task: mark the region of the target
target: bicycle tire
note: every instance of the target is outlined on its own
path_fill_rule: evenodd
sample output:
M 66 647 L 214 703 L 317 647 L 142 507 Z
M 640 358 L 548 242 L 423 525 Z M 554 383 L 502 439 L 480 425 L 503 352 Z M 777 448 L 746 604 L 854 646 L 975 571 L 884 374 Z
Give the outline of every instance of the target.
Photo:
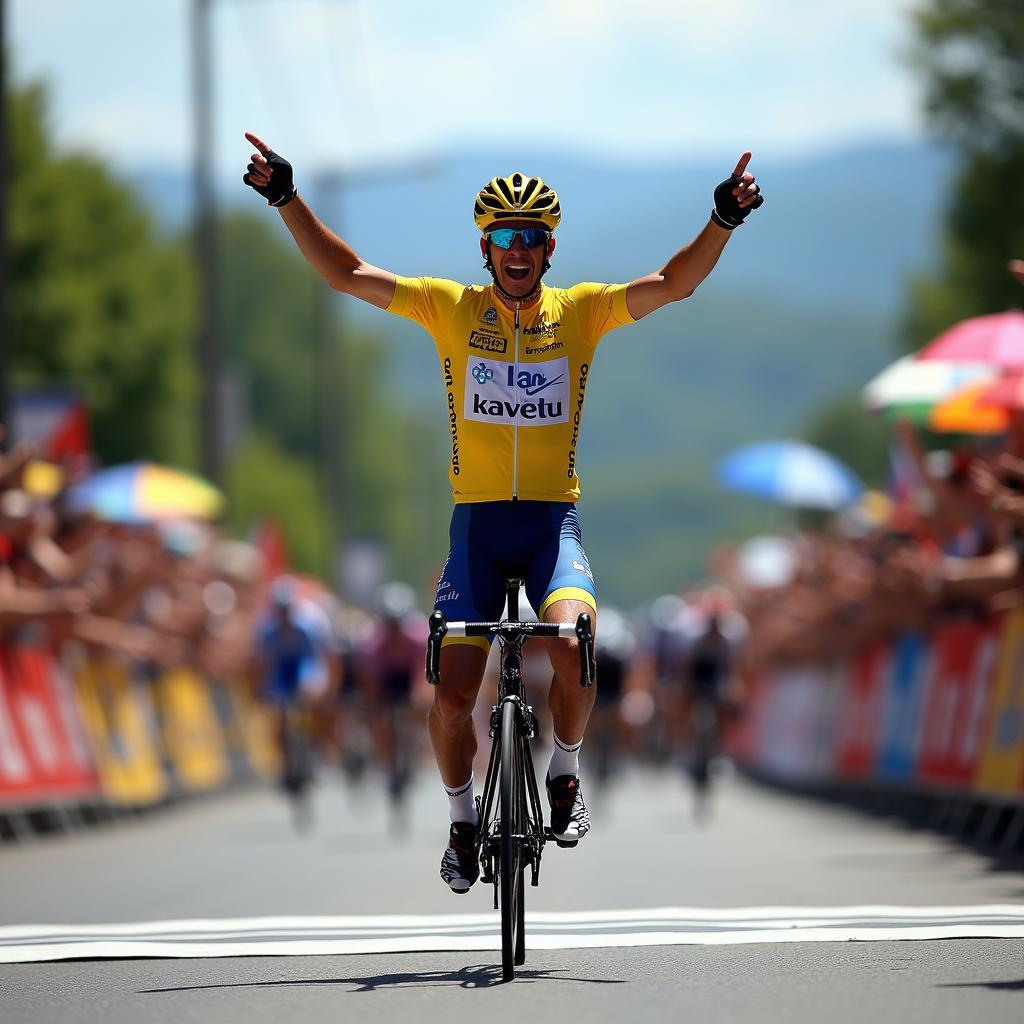
M 516 890 L 521 878 L 519 846 L 515 841 L 516 823 L 519 816 L 516 797 L 516 707 L 509 699 L 502 706 L 500 747 L 499 796 L 500 821 L 499 826 L 500 840 L 499 873 L 503 981 L 511 981 L 514 977 L 517 941 L 520 934 L 517 919 L 522 901 Z M 521 883 L 518 888 L 521 895 Z
M 516 754 L 513 783 L 513 805 L 515 809 L 514 823 L 516 835 L 521 837 L 526 835 L 528 828 L 528 817 L 526 807 L 525 782 L 525 759 L 529 754 L 527 741 L 517 731 L 514 744 Z M 515 873 L 513 877 L 516 896 L 514 965 L 521 966 L 525 961 L 525 877 L 526 864 L 522 846 L 518 844 Z

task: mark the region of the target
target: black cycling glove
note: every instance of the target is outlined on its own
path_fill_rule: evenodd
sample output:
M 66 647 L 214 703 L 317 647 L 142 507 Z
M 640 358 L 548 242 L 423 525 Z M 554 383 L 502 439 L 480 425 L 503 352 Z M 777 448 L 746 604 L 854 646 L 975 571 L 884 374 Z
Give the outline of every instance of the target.
M 293 168 L 287 160 L 270 150 L 265 155 L 271 174 L 268 184 L 264 186 L 257 186 L 249 179 L 249 174 L 255 171 L 254 163 L 250 163 L 242 181 L 268 200 L 269 206 L 280 207 L 287 205 L 298 193 L 293 181 Z
M 714 208 L 711 214 L 711 219 L 721 227 L 731 230 L 741 225 L 751 211 L 761 206 L 764 200 L 759 191 L 752 204 L 746 207 L 740 207 L 738 197 L 731 192 L 743 179 L 738 175 L 733 175 L 728 179 L 720 183 L 714 190 Z

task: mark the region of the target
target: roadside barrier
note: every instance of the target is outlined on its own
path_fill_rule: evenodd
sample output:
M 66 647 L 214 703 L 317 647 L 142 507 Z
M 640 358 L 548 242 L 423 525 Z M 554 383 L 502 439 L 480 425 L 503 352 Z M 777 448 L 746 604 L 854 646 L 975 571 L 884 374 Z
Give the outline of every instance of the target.
M 29 804 L 44 805 L 65 800 L 76 800 L 99 795 L 100 785 L 68 679 L 59 663 L 47 651 L 30 648 L 0 649 L 0 808 Z
M 870 788 L 983 808 L 984 831 L 1016 843 L 1024 832 L 1024 610 L 1018 610 L 985 623 L 966 618 L 946 620 L 927 633 L 911 633 L 866 648 L 850 659 L 829 665 L 778 666 L 754 674 L 747 713 L 735 737 L 734 754 L 741 764 L 768 781 L 805 788 Z M 965 812 L 964 821 L 979 817 Z
M 273 774 L 276 756 L 265 711 L 254 702 L 241 682 L 213 683 L 185 666 L 155 673 L 109 656 L 88 656 L 71 648 L 64 657 L 44 648 L 9 645 L 0 647 L 0 838 L 19 838 L 35 831 L 69 827 L 123 810 L 132 811 L 156 806 L 171 798 L 215 791 L 239 781 Z

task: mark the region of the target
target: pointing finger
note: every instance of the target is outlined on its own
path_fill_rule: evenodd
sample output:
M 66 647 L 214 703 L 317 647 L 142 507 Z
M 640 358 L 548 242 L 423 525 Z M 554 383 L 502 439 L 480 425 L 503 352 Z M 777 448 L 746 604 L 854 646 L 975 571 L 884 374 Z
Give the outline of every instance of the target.
M 270 147 L 257 136 L 250 132 L 245 132 L 245 138 L 264 155 L 268 155 L 271 151 Z
M 738 177 L 743 174 L 753 154 L 749 151 L 742 154 L 733 172 L 733 176 Z

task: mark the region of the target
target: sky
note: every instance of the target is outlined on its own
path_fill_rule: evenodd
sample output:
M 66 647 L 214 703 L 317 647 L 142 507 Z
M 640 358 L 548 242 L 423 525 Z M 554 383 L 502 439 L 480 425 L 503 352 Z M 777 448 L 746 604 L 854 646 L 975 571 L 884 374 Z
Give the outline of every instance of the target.
M 863 141 L 919 139 L 923 136 L 919 88 L 903 59 L 912 37 L 907 15 L 912 0 L 745 0 L 741 5 L 709 0 L 531 0 L 492 4 L 476 0 L 207 0 L 214 58 L 215 168 L 224 173 L 249 159 L 243 130 L 253 130 L 295 163 L 319 169 L 346 169 L 434 156 L 455 148 L 500 147 L 504 152 L 519 142 L 630 162 L 697 156 L 733 160 L 744 149 L 775 158 L 836 149 Z M 52 125 L 60 141 L 98 153 L 125 167 L 187 167 L 193 155 L 189 48 L 191 0 L 5 0 L 15 80 L 43 77 L 50 83 Z

